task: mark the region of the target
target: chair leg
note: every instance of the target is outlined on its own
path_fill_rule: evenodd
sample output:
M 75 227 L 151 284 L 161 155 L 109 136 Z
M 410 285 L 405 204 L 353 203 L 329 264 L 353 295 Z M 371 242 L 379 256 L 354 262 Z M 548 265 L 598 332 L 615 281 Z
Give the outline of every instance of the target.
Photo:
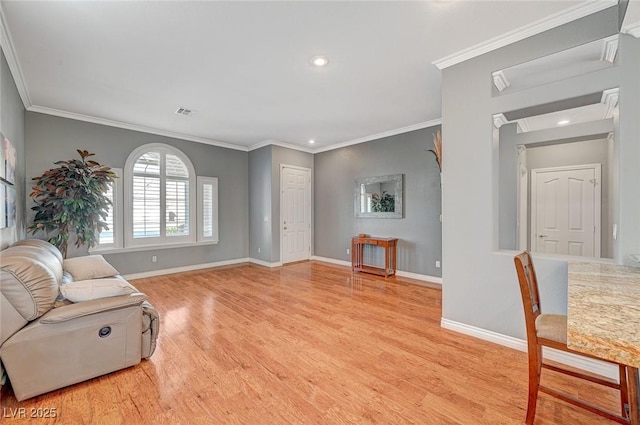
M 526 425 L 532 425 L 534 421 L 538 395 L 539 390 L 542 365 L 542 349 L 540 345 L 537 345 L 535 349 L 536 354 L 529 353 L 529 378 L 528 401 L 526 419 Z
M 621 412 L 621 416 L 625 418 L 629 418 L 628 410 L 629 408 L 629 398 L 628 391 L 627 374 L 627 370 L 625 366 L 619 364 L 619 370 L 620 392 Z

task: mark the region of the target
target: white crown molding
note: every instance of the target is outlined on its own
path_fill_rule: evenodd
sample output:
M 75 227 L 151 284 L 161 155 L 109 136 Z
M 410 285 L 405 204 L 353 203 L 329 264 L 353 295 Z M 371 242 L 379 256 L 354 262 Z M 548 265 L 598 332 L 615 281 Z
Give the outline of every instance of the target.
M 524 133 L 525 132 L 529 132 L 530 130 L 530 128 L 528 122 L 526 118 L 522 118 L 522 119 L 516 121 L 518 125 L 520 128 L 520 132 Z
M 501 126 L 508 123 L 508 121 L 502 112 L 498 114 L 494 114 L 493 117 L 493 122 L 495 127 L 499 129 Z
M 190 135 L 157 129 L 129 123 L 95 117 L 82 114 L 65 111 L 57 109 L 34 105 L 28 108 L 27 111 L 40 113 L 87 122 L 119 128 L 173 138 L 201 143 L 214 146 L 243 151 L 247 151 L 246 147 L 213 140 Z
M 12 40 L 8 28 L 4 12 L 0 2 L 0 43 L 19 94 L 25 108 L 28 109 L 32 104 L 21 68 L 19 64 Z
M 606 61 L 612 63 L 614 63 L 617 52 L 618 46 L 618 40 L 619 38 L 617 34 L 613 36 L 608 37 L 603 40 L 603 49 L 601 55 L 601 61 Z
M 621 32 L 628 34 L 636 38 L 640 38 L 640 22 L 637 22 L 637 23 L 626 25 L 622 28 Z
M 544 358 L 600 375 L 618 382 L 619 376 L 617 366 L 612 364 L 569 353 L 546 347 L 543 347 L 543 356 Z M 451 320 L 443 318 L 441 318 L 441 327 L 453 331 L 474 337 L 521 351 L 527 352 L 527 345 L 526 341 L 516 338 Z
M 300 146 L 283 142 L 276 140 L 268 139 L 253 145 L 249 146 L 247 150 L 251 151 L 267 146 L 273 145 L 282 147 L 294 150 L 296 150 L 308 153 L 313 153 L 314 151 L 313 149 Z
M 616 106 L 617 106 L 619 98 L 619 88 L 611 88 L 613 89 L 604 90 L 602 94 L 601 103 L 606 104 L 606 110 L 604 114 L 603 119 L 608 119 L 612 117 Z
M 333 150 L 370 141 L 392 136 L 417 130 L 435 126 L 442 124 L 442 118 L 419 123 L 370 135 L 347 141 L 338 143 L 325 147 L 318 148 L 313 150 L 314 154 Z
M 504 71 L 500 70 L 492 73 L 493 79 L 494 84 L 500 93 L 501 92 L 510 86 L 510 83 Z
M 432 62 L 438 69 L 442 70 L 446 68 L 524 39 L 600 11 L 617 4 L 617 0 L 597 0 L 585 2 L 559 12 L 548 17 L 529 24 L 491 39 Z

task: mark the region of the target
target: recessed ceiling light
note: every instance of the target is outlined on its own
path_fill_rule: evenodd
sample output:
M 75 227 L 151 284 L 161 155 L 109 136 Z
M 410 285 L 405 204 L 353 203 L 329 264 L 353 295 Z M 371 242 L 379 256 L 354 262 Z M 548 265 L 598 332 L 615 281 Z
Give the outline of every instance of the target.
M 329 62 L 327 57 L 323 56 L 314 56 L 311 60 L 311 62 L 314 66 L 319 67 L 323 67 L 327 65 L 328 63 Z
M 557 123 L 559 125 L 565 125 L 570 123 L 570 120 L 562 120 Z
M 315 142 L 315 140 L 311 139 L 307 142 L 310 144 L 314 144 Z

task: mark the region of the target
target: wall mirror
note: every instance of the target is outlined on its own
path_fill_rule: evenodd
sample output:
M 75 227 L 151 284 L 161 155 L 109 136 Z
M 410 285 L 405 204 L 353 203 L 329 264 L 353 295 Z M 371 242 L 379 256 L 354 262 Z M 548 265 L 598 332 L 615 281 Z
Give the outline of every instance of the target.
M 402 174 L 359 178 L 355 180 L 354 199 L 355 216 L 358 218 L 402 218 L 403 178 Z
M 584 257 L 613 258 L 616 242 L 618 198 L 616 129 L 618 125 L 618 88 L 607 90 L 534 107 L 493 115 L 498 141 L 499 183 L 499 248 Z

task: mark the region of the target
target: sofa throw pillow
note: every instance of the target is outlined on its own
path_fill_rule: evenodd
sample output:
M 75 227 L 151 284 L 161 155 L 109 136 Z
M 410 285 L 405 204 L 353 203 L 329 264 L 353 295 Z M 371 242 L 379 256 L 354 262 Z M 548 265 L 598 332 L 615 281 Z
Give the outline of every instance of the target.
M 127 282 L 121 279 L 114 278 L 112 279 L 100 279 L 77 281 L 60 286 L 60 291 L 63 296 L 70 301 L 74 302 L 81 302 L 90 300 L 130 294 L 138 291 Z
M 63 263 L 63 269 L 71 274 L 76 282 L 77 281 L 117 276 L 119 272 L 105 260 L 102 255 L 90 255 L 88 256 L 65 259 Z

